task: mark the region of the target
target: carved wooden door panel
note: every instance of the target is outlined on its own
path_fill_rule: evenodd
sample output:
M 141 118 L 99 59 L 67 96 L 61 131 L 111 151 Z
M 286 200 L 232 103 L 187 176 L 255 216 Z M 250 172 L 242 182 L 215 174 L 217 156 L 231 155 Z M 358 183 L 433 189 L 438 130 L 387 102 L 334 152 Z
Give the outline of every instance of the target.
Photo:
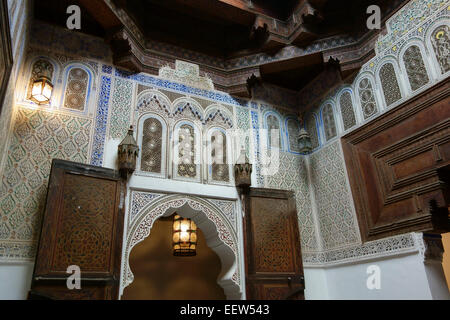
M 249 192 L 245 197 L 245 203 L 246 207 L 244 221 L 245 252 L 246 264 L 246 277 L 247 299 L 266 300 L 293 299 L 304 299 L 304 284 L 300 242 L 294 192 L 288 191 L 251 188 Z
M 123 211 L 119 207 L 121 195 L 121 182 L 118 171 L 60 160 L 53 160 L 51 173 L 40 239 L 30 294 L 30 299 L 46 298 L 51 299 L 117 299 L 118 295 L 123 226 Z M 73 265 L 78 266 L 81 272 L 81 289 L 67 289 L 67 279 L 71 274 L 67 274 L 67 268 Z

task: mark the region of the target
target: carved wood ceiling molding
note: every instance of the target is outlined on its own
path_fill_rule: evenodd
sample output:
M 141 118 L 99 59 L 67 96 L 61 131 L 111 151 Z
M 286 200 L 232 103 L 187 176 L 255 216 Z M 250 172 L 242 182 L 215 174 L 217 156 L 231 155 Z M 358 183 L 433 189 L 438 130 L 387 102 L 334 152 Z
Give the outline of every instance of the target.
M 321 12 L 309 3 L 312 1 L 301 1 L 290 18 L 285 21 L 278 20 L 262 14 L 257 15 L 253 29 L 256 30 L 263 29 L 266 34 L 265 46 L 273 49 L 276 54 L 269 54 L 264 52 L 246 55 L 242 57 L 232 58 L 225 58 L 213 57 L 206 54 L 148 39 L 121 5 L 121 1 L 105 0 L 103 1 L 121 22 L 122 27 L 112 35 L 111 47 L 114 53 L 114 64 L 135 72 L 145 72 L 157 75 L 156 61 L 161 61 L 167 63 L 172 63 L 177 59 L 182 59 L 200 65 L 201 72 L 210 74 L 215 86 L 219 90 L 232 94 L 247 96 L 246 81 L 253 75 L 260 77 L 260 66 L 278 61 L 283 61 L 322 52 L 324 56 L 324 63 L 332 57 L 337 58 L 341 63 L 341 68 L 345 78 L 356 74 L 363 64 L 375 55 L 374 46 L 379 33 L 373 31 L 367 32 L 356 38 L 351 36 L 339 35 L 322 39 L 311 30 L 311 21 L 321 20 Z M 386 20 L 395 9 L 391 9 L 382 20 Z M 394 7 L 398 7 L 404 2 L 400 1 Z

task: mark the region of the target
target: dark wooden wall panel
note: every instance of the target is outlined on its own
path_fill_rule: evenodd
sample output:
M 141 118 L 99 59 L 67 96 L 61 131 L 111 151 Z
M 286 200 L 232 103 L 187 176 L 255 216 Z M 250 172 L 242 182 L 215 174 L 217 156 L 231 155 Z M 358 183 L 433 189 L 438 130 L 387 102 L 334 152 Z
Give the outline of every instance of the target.
M 300 242 L 294 192 L 277 190 L 250 188 L 249 193 L 245 195 L 246 212 L 244 220 L 245 251 L 247 299 L 266 299 L 270 300 L 281 299 L 303 299 L 304 284 Z
M 439 170 L 450 165 L 450 99 L 449 78 L 433 87 L 380 116 L 376 119 L 343 137 L 342 142 L 347 169 L 363 239 L 372 240 L 406 232 L 417 231 L 439 232 L 448 228 L 448 218 L 441 217 L 437 220 L 446 223 L 438 225 L 430 210 L 430 201 L 435 200 L 438 207 L 448 207 L 448 186 Z
M 119 207 L 123 186 L 118 171 L 60 160 L 53 160 L 39 245 L 34 272 L 31 292 L 34 297 L 41 295 L 55 299 L 117 299 L 118 295 L 123 228 L 123 208 Z M 82 290 L 70 290 L 66 288 L 67 268 L 72 265 L 80 266 Z

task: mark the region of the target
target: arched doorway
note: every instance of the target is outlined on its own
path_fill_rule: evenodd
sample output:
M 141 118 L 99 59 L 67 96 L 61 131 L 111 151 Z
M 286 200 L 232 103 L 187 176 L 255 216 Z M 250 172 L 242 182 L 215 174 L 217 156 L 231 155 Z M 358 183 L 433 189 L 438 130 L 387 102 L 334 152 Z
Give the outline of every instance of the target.
M 129 263 L 134 275 L 134 282 L 124 289 L 122 300 L 136 299 L 155 300 L 221 300 L 226 299 L 223 289 L 216 283 L 221 270 L 220 259 L 214 251 L 207 246 L 205 238 L 201 229 L 197 229 L 198 242 L 196 256 L 190 257 L 179 257 L 173 255 L 172 244 L 172 235 L 173 215 L 169 217 L 162 217 L 155 221 L 151 233 L 146 239 L 135 246 L 130 255 Z
M 217 282 L 223 289 L 227 299 L 242 299 L 241 280 L 239 265 L 238 245 L 236 233 L 226 217 L 220 209 L 204 199 L 196 197 L 183 195 L 169 195 L 160 198 L 143 208 L 128 228 L 127 237 L 123 259 L 122 274 L 122 291 L 134 281 L 134 275 L 129 263 L 130 254 L 135 246 L 149 236 L 156 220 L 161 217 L 169 217 L 175 212 L 183 217 L 192 219 L 202 231 L 207 245 L 210 248 L 220 257 L 221 269 Z

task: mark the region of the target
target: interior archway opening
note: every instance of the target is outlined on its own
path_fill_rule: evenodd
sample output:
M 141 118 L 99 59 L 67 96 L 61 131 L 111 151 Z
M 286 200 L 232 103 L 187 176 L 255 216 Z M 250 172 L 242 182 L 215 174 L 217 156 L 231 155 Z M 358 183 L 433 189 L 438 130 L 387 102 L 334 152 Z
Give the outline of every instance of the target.
M 172 231 L 174 214 L 168 217 L 162 217 L 155 221 L 150 234 L 146 239 L 135 246 L 130 254 L 129 263 L 134 275 L 134 281 L 124 289 L 122 300 L 206 300 L 210 299 L 217 300 L 227 299 L 223 289 L 217 282 L 222 268 L 220 258 L 207 244 L 205 236 L 200 228 L 197 229 L 197 252 L 195 256 L 187 257 L 173 256 Z

